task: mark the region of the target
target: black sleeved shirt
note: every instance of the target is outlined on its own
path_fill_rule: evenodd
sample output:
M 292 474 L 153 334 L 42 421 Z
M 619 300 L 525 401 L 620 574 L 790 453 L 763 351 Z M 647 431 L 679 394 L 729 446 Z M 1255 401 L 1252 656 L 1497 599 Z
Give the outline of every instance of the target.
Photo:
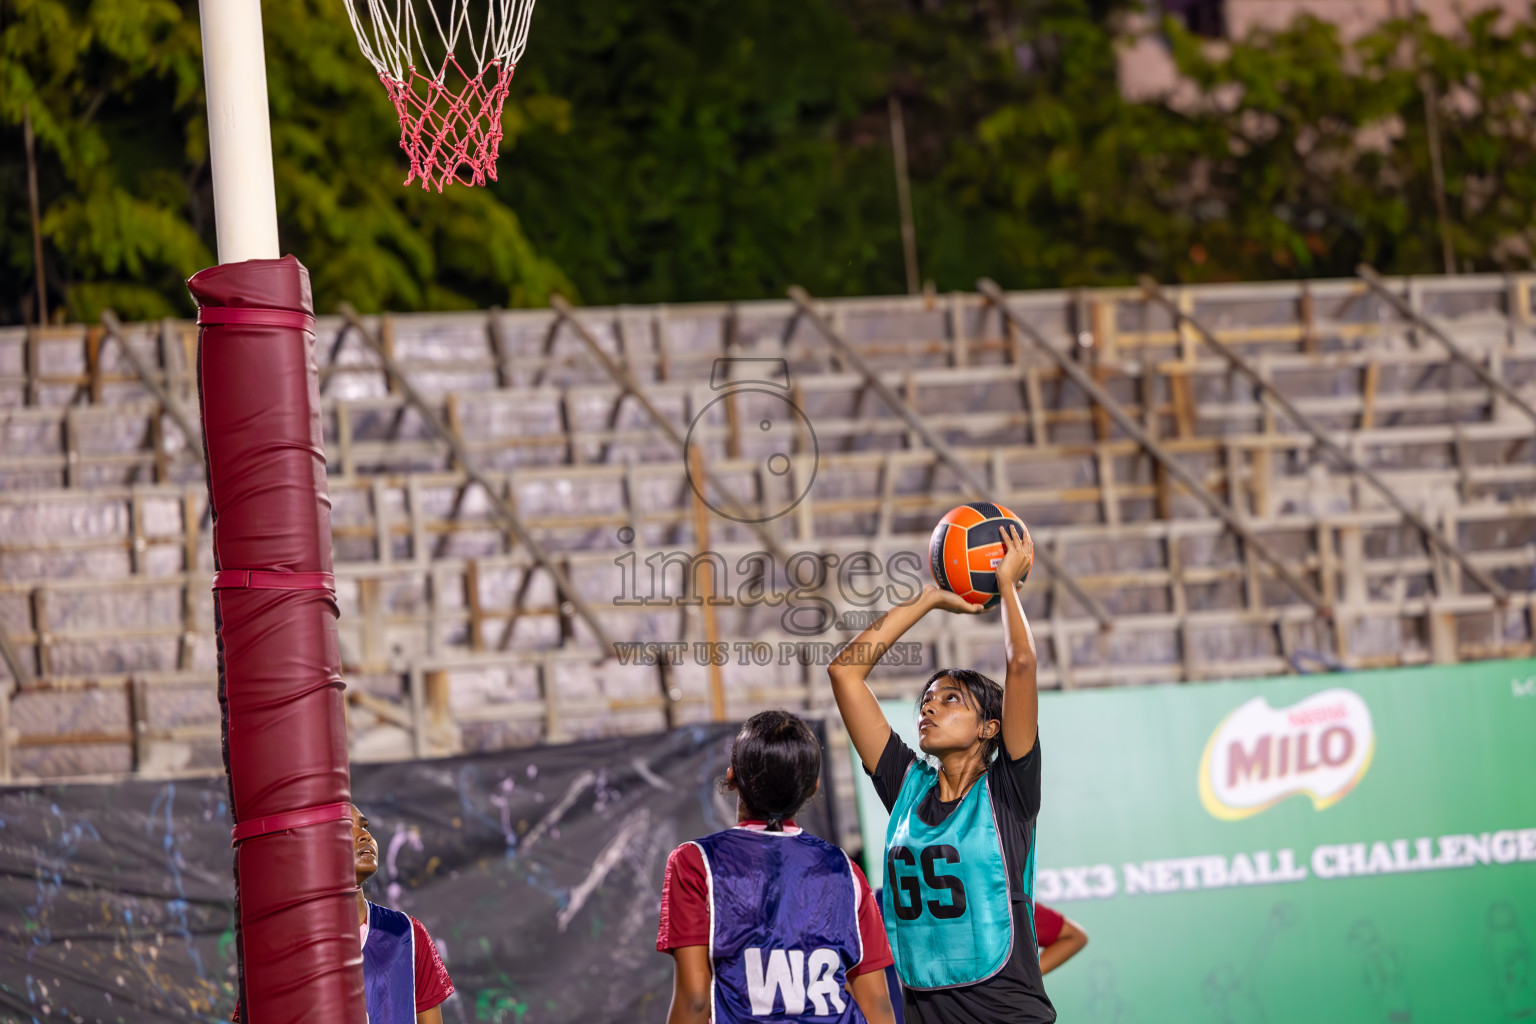
M 1040 748 L 1038 738 L 1034 747 L 1021 758 L 1013 759 L 1005 748 L 989 768 L 992 807 L 1009 877 L 1017 891 L 1012 906 L 1014 941 L 1009 960 L 997 974 L 985 981 L 965 987 L 928 991 L 903 990 L 904 1018 L 907 1024 L 1051 1024 L 1057 1016 L 1043 986 L 1033 918 L 1032 894 L 1023 894 L 1023 871 L 1030 865 L 1041 793 Z M 893 807 L 907 772 L 919 755 L 893 732 L 871 777 L 877 793 L 888 811 Z M 939 825 L 955 810 L 960 800 L 942 802 L 936 785 L 917 807 L 917 816 L 928 825 Z

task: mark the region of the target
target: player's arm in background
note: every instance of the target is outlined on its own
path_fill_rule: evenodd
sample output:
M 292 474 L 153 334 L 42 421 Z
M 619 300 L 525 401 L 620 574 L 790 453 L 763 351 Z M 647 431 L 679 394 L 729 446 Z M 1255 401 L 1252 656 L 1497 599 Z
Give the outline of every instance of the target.
M 443 1019 L 441 1013 L 440 1007 L 434 1007 L 428 1010 L 416 1013 L 416 1020 L 417 1024 L 443 1024 Z
M 869 1024 L 895 1024 L 896 1019 L 888 979 L 888 970 L 894 963 L 881 913 L 863 871 L 850 860 L 850 865 L 858 892 L 857 913 L 862 958 L 851 971 L 846 987 Z
M 930 584 L 925 586 L 915 601 L 897 605 L 843 648 L 828 668 L 835 699 L 845 726 L 865 768 L 872 773 L 876 770 L 892 731 L 866 679 L 878 660 L 876 653 L 883 654 L 929 611 L 938 608 L 958 613 L 975 614 L 982 610 L 980 605 L 972 605 L 959 596 Z
M 707 869 L 700 847 L 686 842 L 673 850 L 668 859 L 663 884 L 657 944 L 658 951 L 669 953 L 674 958 L 674 989 L 667 1024 L 707 1024 L 711 1015 L 711 986 L 713 968 L 709 952 L 709 907 Z
M 890 992 L 884 968 L 859 974 L 848 983 L 849 990 L 868 1024 L 895 1024 L 895 1016 L 890 997 Z
M 712 966 L 707 945 L 682 946 L 671 951 L 674 961 L 674 990 L 666 1024 L 708 1024 L 710 1017 L 710 992 L 712 977 Z
M 1060 966 L 1083 949 L 1088 944 L 1088 937 L 1080 925 L 1069 918 L 1063 918 L 1060 931 L 1055 941 L 1041 950 L 1040 961 L 1042 975 L 1047 973 Z
M 1032 563 L 1032 550 L 1016 527 L 1005 524 L 1001 531 L 1005 552 L 995 571 L 1005 630 L 1006 675 L 1003 702 L 1002 734 L 1006 755 L 1013 759 L 1022 758 L 1033 749 L 1037 737 L 1038 711 L 1037 668 L 1035 643 L 1023 610 L 1022 601 L 1017 585 L 1027 575 Z

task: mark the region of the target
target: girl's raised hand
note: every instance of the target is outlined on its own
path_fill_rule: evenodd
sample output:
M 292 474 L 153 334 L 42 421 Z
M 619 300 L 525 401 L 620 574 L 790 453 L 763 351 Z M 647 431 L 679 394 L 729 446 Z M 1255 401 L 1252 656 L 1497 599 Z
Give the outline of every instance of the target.
M 1000 530 L 1001 539 L 1006 552 L 994 571 L 999 593 L 1016 586 L 1026 577 L 1032 566 L 1033 556 L 1033 546 L 1031 542 L 1026 541 L 1020 528 L 1006 523 Z

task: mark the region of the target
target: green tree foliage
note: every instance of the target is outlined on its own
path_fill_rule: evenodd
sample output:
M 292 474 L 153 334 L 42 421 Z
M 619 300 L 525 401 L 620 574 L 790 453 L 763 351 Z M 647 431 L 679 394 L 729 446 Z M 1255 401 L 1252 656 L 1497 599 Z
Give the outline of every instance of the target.
M 1529 268 L 1536 168 L 1530 113 L 1536 98 L 1536 27 L 1475 16 L 1455 35 L 1436 34 L 1424 20 L 1395 21 L 1350 44 L 1316 20 L 1220 45 L 1160 26 L 1184 83 L 1165 101 L 1129 103 L 1116 87 L 1118 0 L 562 0 L 541 0 L 505 116 L 499 182 L 484 190 L 453 186 L 443 195 L 400 186 L 406 170 L 392 108 L 354 41 L 340 0 L 263 0 L 282 242 L 309 265 L 322 311 L 345 297 L 364 309 L 539 304 L 556 289 L 599 303 L 775 296 L 795 281 L 822 295 L 899 291 L 904 285 L 886 105 L 894 93 L 906 111 L 922 272 L 941 288 L 969 288 L 982 273 L 1024 287 L 1128 282 L 1140 273 L 1184 281 L 1347 275 L 1362 258 L 1391 273 L 1437 273 L 1444 265 L 1425 98 L 1438 113 L 1450 241 L 1459 270 Z M 107 304 L 132 317 L 189 312 L 181 279 L 214 259 L 195 0 L 0 0 L 0 321 L 26 317 L 33 273 L 20 126 L 29 110 L 38 139 L 50 297 L 72 317 L 89 318 Z
M 5 297 L 8 306 L 29 292 L 34 258 L 19 127 L 29 115 L 36 135 L 43 200 L 42 232 L 49 245 L 52 292 L 68 294 L 73 313 L 88 313 L 108 303 L 136 315 L 157 316 L 176 310 L 177 272 L 191 272 L 211 262 L 210 250 L 187 214 L 186 172 L 165 111 L 192 108 L 200 86 L 196 26 L 185 22 L 175 4 L 162 0 L 97 4 L 81 10 L 56 0 L 6 0 L 0 25 L 0 118 L 9 129 L 3 146 Z M 87 275 L 69 276 L 76 264 L 89 268 Z M 163 159 L 167 145 L 178 149 L 171 159 Z
M 193 0 L 0 0 L 0 188 L 4 212 L 3 299 L 13 320 L 31 303 L 33 262 L 20 126 L 29 111 L 37 138 L 50 294 L 72 318 L 94 318 L 106 305 L 131 318 L 190 313 L 184 278 L 215 261 L 199 29 Z M 569 282 L 528 240 L 514 211 L 488 191 L 456 188 L 441 196 L 401 186 L 405 171 L 394 111 L 371 68 L 359 55 L 343 6 L 334 0 L 265 0 L 269 98 L 282 244 L 310 267 L 318 307 L 325 311 L 346 297 L 362 308 L 435 308 L 538 303 Z M 545 101 L 514 106 L 505 117 L 510 135 L 522 124 L 560 119 L 564 107 Z
M 550 0 L 536 10 L 533 42 L 517 77 L 522 86 L 569 101 L 570 125 L 541 125 L 524 133 L 506 156 L 496 192 L 523 215 L 531 236 L 576 279 L 590 301 L 672 301 L 781 295 L 788 282 L 837 293 L 899 287 L 901 264 L 889 155 L 885 142 L 883 56 L 834 0 L 687 0 Z M 870 109 L 882 111 L 874 127 L 865 124 Z
M 1444 269 L 1430 156 L 1425 97 L 1436 103 L 1454 257 L 1460 270 L 1530 269 L 1536 152 L 1529 114 L 1536 99 L 1536 27 L 1526 21 L 1500 31 L 1495 13 L 1474 16 L 1459 36 L 1438 35 L 1424 18 L 1392 22 L 1347 46 L 1332 25 L 1304 17 L 1286 29 L 1218 45 L 1192 37 L 1170 22 L 1162 26 L 1185 84 L 1164 103 L 1128 103 L 1112 88 L 1115 40 L 1102 24 L 1068 1 L 1021 33 L 1035 73 L 1012 78 L 1009 96 L 980 118 L 927 185 L 935 221 L 962 224 L 932 257 L 930 271 L 955 284 L 988 272 L 1018 286 L 1124 283 L 1140 273 L 1186 281 L 1351 275 L 1362 259 L 1394 273 L 1438 273 Z M 988 245 L 966 248 L 977 229 L 988 231 Z

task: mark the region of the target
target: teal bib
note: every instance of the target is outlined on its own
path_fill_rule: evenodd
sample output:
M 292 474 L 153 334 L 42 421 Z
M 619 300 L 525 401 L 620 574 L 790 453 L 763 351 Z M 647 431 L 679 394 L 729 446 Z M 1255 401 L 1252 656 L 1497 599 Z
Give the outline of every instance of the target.
M 974 984 L 994 976 L 1008 960 L 1014 942 L 1008 874 L 993 814 L 988 776 L 973 785 L 946 821 L 938 827 L 927 825 L 917 816 L 917 807 L 937 782 L 938 771 L 920 758 L 909 770 L 890 814 L 886 844 L 886 877 L 883 898 L 884 919 L 902 984 L 913 989 L 940 989 Z

